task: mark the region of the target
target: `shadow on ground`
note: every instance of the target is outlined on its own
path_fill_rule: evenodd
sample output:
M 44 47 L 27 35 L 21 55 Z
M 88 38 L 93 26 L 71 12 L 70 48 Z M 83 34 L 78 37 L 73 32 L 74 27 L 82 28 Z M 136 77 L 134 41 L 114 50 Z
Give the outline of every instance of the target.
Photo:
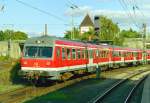
M 10 82 L 11 80 L 12 84 L 19 85 L 21 84 L 22 85 L 31 85 L 28 81 L 22 78 L 18 73 L 21 68 L 20 63 L 18 62 L 16 62 L 10 71 Z

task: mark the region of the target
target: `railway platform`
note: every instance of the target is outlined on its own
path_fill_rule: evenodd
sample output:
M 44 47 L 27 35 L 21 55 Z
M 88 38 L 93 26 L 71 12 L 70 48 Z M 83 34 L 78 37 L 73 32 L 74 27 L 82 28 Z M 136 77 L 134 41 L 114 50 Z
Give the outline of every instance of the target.
M 144 84 L 143 90 L 141 103 L 150 103 L 150 75 L 149 75 L 146 80 Z

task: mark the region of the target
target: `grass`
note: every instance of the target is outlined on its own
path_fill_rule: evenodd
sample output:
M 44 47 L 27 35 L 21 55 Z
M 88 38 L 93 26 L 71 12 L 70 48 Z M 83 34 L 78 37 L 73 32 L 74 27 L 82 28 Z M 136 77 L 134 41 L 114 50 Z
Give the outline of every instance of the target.
M 6 61 L 10 59 L 8 56 L 0 56 L 0 61 Z
M 0 85 L 0 94 L 5 92 L 10 91 L 23 87 L 22 85 Z
M 17 72 L 19 68 L 19 63 L 15 61 L 13 61 L 9 59 L 7 60 L 7 58 L 0 57 L 0 61 L 2 60 L 6 60 L 6 61 L 0 63 L 1 64 L 0 67 L 0 93 L 16 89 L 24 86 L 20 83 L 19 85 L 19 82 L 17 84 L 17 80 L 19 81 L 19 76 L 18 78 Z

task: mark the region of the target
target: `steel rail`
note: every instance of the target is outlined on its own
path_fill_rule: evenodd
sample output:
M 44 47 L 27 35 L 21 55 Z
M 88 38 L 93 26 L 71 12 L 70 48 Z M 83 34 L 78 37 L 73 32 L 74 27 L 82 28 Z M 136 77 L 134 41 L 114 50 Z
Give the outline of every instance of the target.
M 71 80 L 66 81 L 61 83 L 54 84 L 49 87 L 28 87 L 12 91 L 11 91 L 7 93 L 0 94 L 1 98 L 0 96 L 0 103 L 2 102 L 3 103 L 19 103 L 23 100 L 28 99 L 34 96 L 40 96 L 46 94 L 50 92 L 52 92 L 65 87 L 81 81 L 84 80 L 95 77 L 95 74 L 91 74 L 91 75 L 84 76 Z
M 129 103 L 129 102 L 133 95 L 135 91 L 142 82 L 147 78 L 149 74 L 148 74 L 145 76 L 139 81 L 138 82 L 132 89 L 128 95 L 125 101 L 123 102 L 125 103 Z
M 133 74 L 126 77 L 122 80 L 121 80 L 113 85 L 113 86 L 107 89 L 103 94 L 98 97 L 95 98 L 97 99 L 93 99 L 95 100 L 91 102 L 94 103 L 102 103 L 100 101 L 102 100 L 110 93 L 116 88 L 126 81 L 130 78 L 131 78 L 138 75 L 148 71 L 150 70 L 144 70 L 140 71 L 136 73 L 131 73 Z

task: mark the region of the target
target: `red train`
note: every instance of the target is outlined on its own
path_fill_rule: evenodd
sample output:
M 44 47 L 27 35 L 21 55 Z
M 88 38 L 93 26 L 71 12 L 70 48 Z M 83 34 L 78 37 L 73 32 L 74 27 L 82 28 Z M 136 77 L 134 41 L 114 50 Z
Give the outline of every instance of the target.
M 145 51 L 147 56 L 143 56 L 143 51 L 139 49 L 126 48 L 114 46 L 106 45 L 99 44 L 101 45 L 99 45 L 88 43 L 79 42 L 75 41 L 71 41 L 58 38 L 49 36 L 43 36 L 41 37 L 37 37 L 27 40 L 24 46 L 23 54 L 21 58 L 21 70 L 19 74 L 24 77 L 27 78 L 29 77 L 33 79 L 39 79 L 41 78 L 55 80 L 64 80 L 69 78 L 73 76 L 73 75 L 80 74 L 88 72 L 95 72 L 96 68 L 100 67 L 102 69 L 100 70 L 111 68 L 117 68 L 121 66 L 125 66 L 130 64 L 135 65 L 141 64 L 145 58 L 148 61 L 150 61 L 150 50 Z

